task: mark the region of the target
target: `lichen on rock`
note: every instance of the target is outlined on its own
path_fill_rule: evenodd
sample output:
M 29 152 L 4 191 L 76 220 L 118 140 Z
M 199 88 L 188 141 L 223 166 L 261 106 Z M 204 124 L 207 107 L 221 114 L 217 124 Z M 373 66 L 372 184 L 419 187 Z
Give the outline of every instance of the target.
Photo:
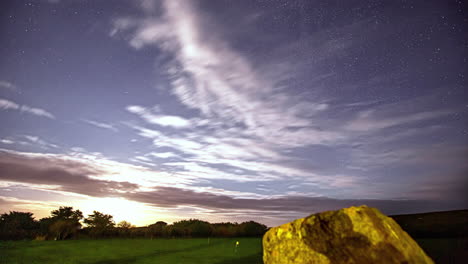
M 263 236 L 263 259 L 265 264 L 306 263 L 310 264 L 335 263 L 359 264 L 374 263 L 405 263 L 409 264 L 416 263 L 433 263 L 415 241 L 392 219 L 380 213 L 377 209 L 364 206 L 346 208 L 336 211 L 331 211 L 315 214 L 271 229 Z

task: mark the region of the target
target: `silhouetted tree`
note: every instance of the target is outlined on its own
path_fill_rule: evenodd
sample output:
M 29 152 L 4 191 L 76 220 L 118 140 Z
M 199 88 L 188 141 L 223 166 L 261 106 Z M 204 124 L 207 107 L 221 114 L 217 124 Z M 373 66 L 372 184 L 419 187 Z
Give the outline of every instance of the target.
M 37 234 L 39 227 L 39 223 L 33 219 L 32 213 L 26 212 L 18 212 L 14 211 L 0 215 L 0 239 L 9 239 L 14 240 L 18 239 L 33 238 Z
M 51 217 L 42 218 L 40 221 L 40 230 L 42 234 L 54 239 L 58 240 L 62 240 L 74 237 L 77 233 L 81 226 L 80 220 L 84 217 L 80 210 L 73 210 L 73 207 L 59 207 L 59 209 L 51 211 Z
M 52 224 L 53 224 L 54 220 L 52 217 L 44 217 L 39 220 L 39 232 L 41 235 L 51 238 L 49 237 L 53 237 L 50 233 L 49 229 Z
M 115 225 L 115 223 L 113 220 L 113 216 L 96 211 L 94 211 L 93 214 L 89 215 L 85 220 L 84 218 L 84 223 L 87 224 L 89 231 L 90 229 L 90 234 L 95 237 L 102 236 L 106 236 L 111 235 L 111 232 Z
M 255 237 L 253 236 L 263 236 L 267 230 L 267 226 L 264 225 L 253 221 L 247 221 L 249 222 L 244 222 L 240 224 L 240 228 L 241 234 L 243 236 Z
M 78 228 L 77 224 L 72 221 L 68 220 L 57 220 L 52 222 L 52 223 L 49 227 L 49 231 L 53 236 L 56 240 L 63 240 L 71 237 L 77 233 L 79 226 Z
M 162 221 L 159 221 L 155 223 L 148 226 L 149 235 L 151 238 L 156 237 L 164 237 L 168 235 L 167 228 L 167 223 Z
M 122 221 L 118 223 L 117 226 L 118 228 L 127 229 L 133 228 L 136 227 L 129 222 L 125 221 Z
M 85 237 L 89 235 L 96 238 L 113 237 L 146 237 L 150 238 L 157 237 L 212 237 L 261 236 L 268 230 L 265 225 L 252 221 L 240 223 L 219 223 L 211 224 L 208 222 L 196 219 L 182 220 L 169 225 L 165 222 L 159 221 L 146 227 L 136 227 L 126 221 L 121 221 L 116 226 L 113 220 L 113 216 L 96 211 L 91 214 L 83 221 L 87 226 L 82 230 L 80 221 L 84 218 L 81 210 L 75 210 L 71 207 L 61 207 L 51 212 L 51 216 L 35 221 L 31 213 L 15 212 L 5 213 L 0 216 L 0 239 L 19 239 L 30 238 L 45 239 L 43 238 L 60 240 L 72 238 L 78 235 Z
M 194 237 L 206 237 L 211 236 L 212 232 L 212 228 L 210 223 L 196 219 L 192 219 L 188 220 L 183 220 L 173 223 L 172 228 L 172 236 Z
M 240 235 L 239 229 L 239 225 L 240 224 L 227 222 L 228 223 L 218 223 L 212 224 L 213 230 L 213 236 L 220 237 L 234 237 Z
M 73 210 L 73 207 L 59 207 L 59 209 L 52 211 L 51 214 L 52 218 L 63 220 L 71 220 L 78 223 L 83 217 L 83 215 L 81 211 L 79 210 Z
M 120 237 L 129 237 L 130 235 L 130 229 L 134 228 L 136 227 L 129 222 L 125 221 L 122 221 L 117 224 L 117 232 Z

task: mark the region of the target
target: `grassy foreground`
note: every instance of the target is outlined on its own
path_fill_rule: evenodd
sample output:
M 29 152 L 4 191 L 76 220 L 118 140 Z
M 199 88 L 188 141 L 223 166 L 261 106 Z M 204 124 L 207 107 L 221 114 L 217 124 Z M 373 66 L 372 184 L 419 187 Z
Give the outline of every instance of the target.
M 49 241 L 0 241 L 0 264 L 35 264 L 50 263 L 71 264 L 86 263 L 90 264 L 143 263 L 164 264 L 183 263 L 223 264 L 240 263 L 247 263 L 251 264 L 262 263 L 262 251 L 261 238 L 213 238 L 209 240 L 205 239 L 123 239 L 89 240 Z M 236 253 L 235 249 L 236 241 L 240 242 Z
M 183 263 L 229 264 L 233 263 L 258 264 L 262 263 L 262 253 L 261 238 L 211 238 L 208 245 L 208 239 L 114 239 L 92 240 L 44 241 L 0 241 L 0 264 L 43 264 L 47 263 L 54 264 L 76 264 L 80 263 L 99 264 L 105 264 L 130 263 L 134 264 L 147 263 L 162 264 Z M 468 257 L 468 238 L 426 238 L 416 240 L 419 244 L 436 263 L 464 263 Z M 236 253 L 235 249 L 236 241 L 240 242 Z

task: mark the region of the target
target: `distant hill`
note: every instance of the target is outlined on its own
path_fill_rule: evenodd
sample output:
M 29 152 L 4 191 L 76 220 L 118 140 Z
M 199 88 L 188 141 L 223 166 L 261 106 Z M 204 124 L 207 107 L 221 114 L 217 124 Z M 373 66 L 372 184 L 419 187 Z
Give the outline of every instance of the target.
M 468 210 L 457 210 L 453 211 L 433 212 L 426 213 L 412 214 L 398 215 L 390 216 L 409 234 L 414 238 L 438 238 L 461 237 L 468 237 Z

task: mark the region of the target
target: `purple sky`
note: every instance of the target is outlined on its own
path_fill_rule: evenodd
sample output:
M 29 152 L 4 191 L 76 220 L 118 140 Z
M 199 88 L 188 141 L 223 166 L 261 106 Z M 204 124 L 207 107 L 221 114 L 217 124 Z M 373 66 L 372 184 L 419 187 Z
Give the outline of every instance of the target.
M 392 214 L 468 208 L 468 93 L 466 77 L 467 61 L 467 10 L 461 1 L 266 1 L 262 0 L 224 1 L 141 0 L 129 1 L 54 0 L 44 1 L 2 0 L 0 8 L 0 213 L 12 210 L 34 212 L 39 219 L 60 205 L 71 205 L 89 214 L 93 209 L 112 214 L 117 221 L 126 220 L 138 225 L 192 218 L 214 222 L 255 220 L 271 226 L 316 212 L 353 205 L 367 204 Z

